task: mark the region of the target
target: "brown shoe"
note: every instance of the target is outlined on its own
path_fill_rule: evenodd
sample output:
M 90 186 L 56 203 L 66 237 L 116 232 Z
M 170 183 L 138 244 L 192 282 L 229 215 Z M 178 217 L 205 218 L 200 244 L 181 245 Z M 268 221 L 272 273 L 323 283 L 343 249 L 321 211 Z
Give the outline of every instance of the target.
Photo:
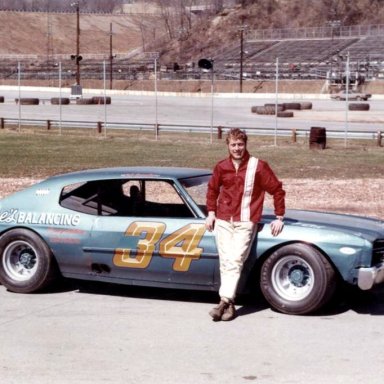
M 222 316 L 228 305 L 229 304 L 222 300 L 221 299 L 220 303 L 209 312 L 209 315 L 212 317 L 213 321 L 217 321 L 221 320 Z
M 231 301 L 231 303 L 229 303 L 225 309 L 223 315 L 222 313 L 221 320 L 224 321 L 229 321 L 234 319 L 237 317 L 237 313 L 234 305 Z

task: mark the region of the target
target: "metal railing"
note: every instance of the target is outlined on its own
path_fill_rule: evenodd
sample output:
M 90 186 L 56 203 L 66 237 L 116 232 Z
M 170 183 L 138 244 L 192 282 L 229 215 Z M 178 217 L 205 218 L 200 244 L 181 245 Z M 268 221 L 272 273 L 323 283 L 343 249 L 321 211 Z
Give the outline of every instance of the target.
M 114 130 L 143 131 L 153 132 L 157 134 L 163 133 L 192 133 L 215 134 L 219 140 L 224 133 L 234 127 L 229 126 L 215 125 L 216 126 L 202 125 L 170 124 L 136 123 L 118 122 L 85 121 L 67 120 L 24 119 L 11 118 L 0 118 L 0 129 L 17 126 L 30 127 L 41 127 L 50 130 L 54 128 L 59 129 L 95 129 L 100 134 L 106 134 L 109 129 Z M 297 138 L 303 138 L 308 139 L 310 134 L 310 129 L 282 128 L 241 127 L 239 127 L 245 130 L 249 135 L 266 136 L 291 137 L 294 142 Z M 346 138 L 350 139 L 373 140 L 380 146 L 384 136 L 384 132 L 376 130 L 363 131 L 329 130 L 326 132 L 327 138 L 342 139 Z
M 334 26 L 292 28 L 270 29 L 251 30 L 247 31 L 246 38 L 248 41 L 269 40 L 301 39 L 326 39 L 349 38 L 357 38 L 369 36 L 384 36 L 384 24 L 379 24 L 377 25 L 370 25 Z

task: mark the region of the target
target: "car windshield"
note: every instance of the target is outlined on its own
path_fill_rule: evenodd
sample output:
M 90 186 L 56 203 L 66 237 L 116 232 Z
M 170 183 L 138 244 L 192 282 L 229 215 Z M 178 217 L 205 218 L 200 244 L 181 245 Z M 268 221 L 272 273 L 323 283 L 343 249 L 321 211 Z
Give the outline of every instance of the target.
M 208 182 L 211 176 L 210 174 L 206 175 L 181 179 L 179 180 L 182 185 L 187 192 L 201 209 L 206 214 L 206 198 L 207 188 Z

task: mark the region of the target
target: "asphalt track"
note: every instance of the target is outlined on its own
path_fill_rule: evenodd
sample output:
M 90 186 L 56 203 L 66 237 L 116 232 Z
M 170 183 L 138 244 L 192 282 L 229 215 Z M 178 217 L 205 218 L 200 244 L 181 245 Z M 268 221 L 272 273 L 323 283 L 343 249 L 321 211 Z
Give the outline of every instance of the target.
M 235 126 L 244 128 L 291 129 L 299 129 L 308 130 L 313 126 L 340 131 L 364 131 L 375 132 L 382 129 L 384 121 L 384 100 L 377 96 L 369 101 L 370 111 L 347 111 L 346 102 L 332 100 L 326 95 L 278 95 L 277 103 L 297 101 L 311 101 L 314 107 L 310 110 L 294 111 L 294 118 L 279 118 L 251 113 L 252 106 L 276 102 L 276 95 L 271 94 L 259 95 L 241 94 L 225 95 L 221 94 L 190 95 L 179 96 L 160 93 L 117 92 L 111 93 L 112 103 L 106 106 L 102 105 L 78 105 L 74 104 L 59 106 L 50 104 L 50 98 L 60 96 L 59 91 L 38 90 L 31 88 L 21 88 L 20 93 L 18 88 L 0 87 L 0 95 L 5 96 L 5 102 L 0 105 L 0 117 L 9 118 L 88 121 L 117 122 L 153 124 L 173 124 L 210 126 L 212 120 L 213 126 Z M 14 100 L 19 97 L 23 98 L 36 97 L 41 99 L 40 105 L 32 106 L 26 105 L 18 106 Z M 103 91 L 89 91 L 84 97 L 98 96 L 103 95 Z M 70 97 L 69 89 L 62 89 L 61 97 Z

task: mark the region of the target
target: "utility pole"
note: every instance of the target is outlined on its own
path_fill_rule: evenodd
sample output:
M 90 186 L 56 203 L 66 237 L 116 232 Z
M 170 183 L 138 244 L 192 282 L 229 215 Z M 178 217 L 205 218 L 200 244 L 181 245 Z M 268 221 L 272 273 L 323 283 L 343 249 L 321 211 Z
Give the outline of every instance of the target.
M 50 80 L 50 75 L 51 67 L 53 64 L 53 43 L 52 28 L 52 24 L 50 8 L 50 0 L 47 0 L 47 70 L 47 79 Z
M 239 84 L 239 92 L 242 93 L 243 91 L 243 72 L 244 52 L 244 32 L 246 28 L 246 25 L 244 25 L 244 20 L 242 21 L 242 25 L 239 29 L 240 33 L 240 65 Z
M 81 59 L 80 52 L 80 15 L 79 4 L 78 0 L 75 4 L 76 8 L 76 84 L 80 86 L 80 63 Z
M 72 87 L 71 94 L 72 96 L 77 98 L 82 97 L 82 88 L 80 84 L 80 61 L 82 60 L 82 56 L 80 54 L 80 14 L 79 1 L 78 1 L 71 3 L 71 7 L 76 7 L 76 53 L 75 55 L 71 55 L 71 59 L 75 60 L 76 68 L 76 84 Z
M 242 93 L 243 89 L 243 61 L 244 51 L 243 47 L 244 33 L 244 26 L 243 26 L 241 27 L 240 28 L 240 85 L 240 93 Z
M 110 53 L 109 57 L 110 61 L 110 89 L 114 88 L 113 87 L 113 57 L 114 59 L 113 52 L 113 36 L 112 23 L 110 23 Z

